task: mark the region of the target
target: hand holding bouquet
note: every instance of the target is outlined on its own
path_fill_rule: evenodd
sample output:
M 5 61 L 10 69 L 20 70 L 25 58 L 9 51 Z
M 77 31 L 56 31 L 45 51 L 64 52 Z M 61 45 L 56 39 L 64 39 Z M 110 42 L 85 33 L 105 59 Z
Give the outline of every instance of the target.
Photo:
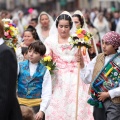
M 77 120 L 77 115 L 78 117 L 77 113 L 78 115 L 78 101 L 79 87 L 80 72 L 79 74 L 80 71 L 80 68 L 83 68 L 84 66 L 84 62 L 83 58 L 81 54 L 81 47 L 85 46 L 84 47 L 84 52 L 86 52 L 86 48 L 92 47 L 91 46 L 91 41 L 92 37 L 91 33 L 90 33 L 83 29 L 80 28 L 76 30 L 76 33 L 75 33 L 69 37 L 69 40 L 68 40 L 70 44 L 74 47 L 77 47 L 78 48 L 78 52 L 76 56 L 77 57 L 78 67 L 77 82 L 76 87 L 77 85 L 76 90 L 76 120 Z

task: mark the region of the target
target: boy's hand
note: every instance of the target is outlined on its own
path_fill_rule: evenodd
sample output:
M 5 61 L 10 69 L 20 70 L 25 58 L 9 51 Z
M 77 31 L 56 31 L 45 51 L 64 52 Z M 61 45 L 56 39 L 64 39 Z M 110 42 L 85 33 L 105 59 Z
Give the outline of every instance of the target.
M 80 63 L 80 67 L 83 68 L 84 66 L 84 61 L 80 48 L 75 55 L 75 57 L 76 61 Z
M 44 112 L 40 111 L 35 115 L 35 120 L 42 120 L 44 115 Z
M 104 102 L 104 100 L 108 98 L 109 97 L 110 97 L 109 93 L 107 92 L 99 92 L 98 96 L 98 100 Z

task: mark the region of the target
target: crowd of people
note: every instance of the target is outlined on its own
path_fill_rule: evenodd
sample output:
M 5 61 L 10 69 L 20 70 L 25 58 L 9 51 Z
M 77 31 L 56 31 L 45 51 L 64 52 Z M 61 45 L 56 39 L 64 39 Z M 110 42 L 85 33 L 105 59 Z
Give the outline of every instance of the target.
M 0 58 L 0 80 L 1 84 L 0 103 L 0 109 L 1 113 L 0 115 L 0 119 L 9 120 L 69 120 L 120 120 L 120 90 L 119 86 L 120 68 L 119 57 L 115 56 L 119 56 L 120 36 L 120 15 L 119 11 L 110 12 L 106 11 L 102 12 L 97 9 L 93 9 L 90 13 L 87 11 L 81 10 L 77 10 L 73 12 L 63 11 L 57 15 L 55 20 L 48 12 L 43 11 L 39 14 L 34 10 L 26 16 L 23 11 L 19 11 L 11 13 L 7 11 L 1 11 L 0 16 L 0 30 L 1 28 L 0 37 Z M 85 47 L 81 47 L 80 51 L 77 47 L 72 47 L 68 40 L 72 34 L 74 34 L 78 28 L 84 29 L 92 34 L 91 43 L 91 47 L 86 49 Z M 17 40 L 18 40 L 17 44 L 14 49 L 14 50 L 5 45 L 4 35 L 4 25 L 1 19 L 11 19 L 18 31 Z M 101 81 L 100 84 L 105 91 L 99 91 L 94 93 L 95 95 L 92 100 L 98 101 L 102 103 L 103 107 L 101 108 L 94 104 L 88 104 L 88 100 L 93 93 L 93 84 L 95 80 L 99 78 L 101 74 L 104 76 Z M 54 70 L 54 74 L 50 74 L 50 72 L 45 65 L 39 62 L 45 56 L 51 56 L 52 60 L 56 63 L 56 69 Z M 117 67 L 112 63 L 112 68 L 106 69 L 109 62 L 117 62 Z M 108 78 L 109 86 L 106 82 L 106 86 L 110 89 L 105 90 L 103 80 L 104 79 L 105 82 Z M 118 83 L 113 89 L 114 82 L 109 83 L 116 78 L 115 84 Z M 106 73 L 101 73 L 104 69 L 108 72 Z M 80 64 L 80 70 L 77 68 Z M 77 81 L 79 75 L 79 83 Z M 77 86 L 79 87 L 77 92 Z M 111 81 L 111 76 L 113 77 Z

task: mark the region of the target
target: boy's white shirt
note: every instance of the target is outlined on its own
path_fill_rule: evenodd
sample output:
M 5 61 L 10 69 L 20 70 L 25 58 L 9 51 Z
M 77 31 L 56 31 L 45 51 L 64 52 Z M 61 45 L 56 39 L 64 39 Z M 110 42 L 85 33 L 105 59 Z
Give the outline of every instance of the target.
M 50 102 L 52 91 L 52 85 L 51 76 L 49 70 L 47 69 L 45 74 L 43 78 L 42 91 L 42 95 L 41 96 L 42 102 L 40 104 L 40 111 L 43 111 L 45 114 L 45 111 L 47 108 Z M 36 69 L 38 64 L 37 63 L 33 64 L 34 63 L 29 62 L 30 76 L 34 76 L 33 75 L 36 71 Z M 18 66 L 18 75 L 19 73 L 19 64 Z
M 91 60 L 89 64 L 85 65 L 85 67 L 80 70 L 80 77 L 86 84 L 90 84 L 92 80 L 92 78 L 94 67 L 96 62 L 96 58 L 98 58 L 97 57 L 93 58 L 92 62 Z M 116 88 L 108 91 L 111 98 L 117 97 L 120 96 L 120 86 Z M 103 65 L 106 65 L 110 59 L 115 55 L 113 53 L 112 55 L 106 56 L 105 59 L 105 64 Z

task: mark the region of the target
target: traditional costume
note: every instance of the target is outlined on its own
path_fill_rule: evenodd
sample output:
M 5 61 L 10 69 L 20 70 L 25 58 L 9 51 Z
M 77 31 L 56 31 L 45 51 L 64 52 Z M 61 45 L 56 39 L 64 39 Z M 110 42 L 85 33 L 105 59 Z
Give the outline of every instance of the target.
M 51 55 L 54 62 L 56 62 L 56 69 L 54 75 L 52 76 L 53 90 L 51 101 L 49 106 L 46 112 L 46 120 L 73 120 L 75 119 L 76 105 L 76 95 L 77 79 L 77 75 L 78 71 L 77 62 L 75 58 L 75 54 L 76 54 L 78 49 L 76 48 L 71 48 L 73 47 L 69 43 L 60 44 L 58 41 L 58 31 L 56 27 L 56 20 L 55 22 L 51 28 L 50 32 L 50 36 L 46 39 L 45 44 L 47 49 L 47 53 L 45 54 L 49 54 Z M 80 79 L 78 97 L 79 98 L 78 103 L 78 120 L 93 120 L 92 112 L 92 108 L 87 102 L 88 97 L 89 99 L 88 90 L 89 86 L 83 83 Z M 73 25 L 70 31 L 70 35 L 71 34 L 75 33 L 76 29 L 74 22 Z M 65 11 L 61 14 L 65 14 L 71 17 L 71 15 L 67 12 Z M 86 63 L 89 62 L 86 58 L 85 61 Z
M 39 107 L 41 112 L 42 110 L 44 113 L 49 103 L 51 95 L 51 79 L 50 74 L 48 69 L 40 63 L 33 64 L 27 60 L 26 61 L 20 62 L 18 68 L 19 66 L 18 73 L 18 90 L 17 92 L 18 96 L 19 104 L 28 106 L 33 108 L 37 106 Z M 34 111 L 36 112 L 40 111 L 37 109 L 38 111 Z
M 42 42 L 44 43 L 44 42 L 46 38 L 46 37 L 42 35 L 42 27 L 40 22 L 42 14 L 43 15 L 47 15 L 49 19 L 49 29 L 50 29 L 53 23 L 54 22 L 52 17 L 47 13 L 43 11 L 44 12 L 41 12 L 38 18 L 38 25 L 36 26 L 36 30 L 39 37 Z
M 95 106 L 94 109 L 94 116 L 95 120 L 119 120 L 120 118 L 120 113 L 119 115 L 120 109 L 120 89 L 119 85 L 120 71 L 119 65 L 120 53 L 113 54 L 105 56 L 103 52 L 96 57 L 86 66 L 80 71 L 80 75 L 83 81 L 87 83 L 92 83 L 91 86 L 92 89 L 91 90 L 92 99 L 88 99 L 90 100 L 88 101 L 90 104 Z M 104 41 L 112 45 L 117 48 L 120 46 L 120 36 L 119 34 L 112 31 L 113 32 L 108 32 L 108 33 L 104 35 L 103 40 Z M 107 99 L 102 103 L 103 102 L 98 101 L 97 96 L 98 92 L 105 92 L 108 91 L 110 96 L 111 97 Z M 102 106 L 103 103 L 103 107 Z

